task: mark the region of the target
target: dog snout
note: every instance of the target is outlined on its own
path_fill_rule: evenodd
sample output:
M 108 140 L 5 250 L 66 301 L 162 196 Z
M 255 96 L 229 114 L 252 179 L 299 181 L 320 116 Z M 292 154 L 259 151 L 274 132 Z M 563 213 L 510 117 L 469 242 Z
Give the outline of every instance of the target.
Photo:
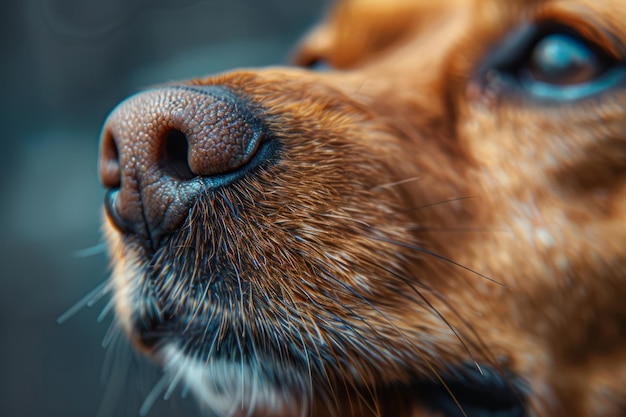
M 223 185 L 229 175 L 245 166 L 254 155 L 263 137 L 262 130 L 250 107 L 227 89 L 219 86 L 174 86 L 150 90 L 131 97 L 119 105 L 108 118 L 104 126 L 100 144 L 99 173 L 102 184 L 108 189 L 105 205 L 109 219 L 121 231 L 139 236 L 146 249 L 156 249 L 163 237 L 180 227 L 194 201 L 207 187 Z

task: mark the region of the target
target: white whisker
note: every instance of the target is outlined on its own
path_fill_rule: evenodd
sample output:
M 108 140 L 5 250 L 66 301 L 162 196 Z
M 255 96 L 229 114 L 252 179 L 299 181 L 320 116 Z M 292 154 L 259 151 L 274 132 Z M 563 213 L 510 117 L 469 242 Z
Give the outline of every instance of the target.
M 98 314 L 97 321 L 98 323 L 102 322 L 109 313 L 114 309 L 115 302 L 114 304 L 114 302 L 111 298 L 104 307 L 99 315 Z
M 86 307 L 91 307 L 106 294 L 110 290 L 107 288 L 108 280 L 101 283 L 80 299 L 72 306 L 57 318 L 57 323 L 62 324 L 77 313 L 79 311 Z
M 421 178 L 418 176 L 414 176 L 416 177 L 413 177 L 398 181 L 385 184 L 378 185 L 374 187 L 374 189 L 379 188 L 390 188 L 407 183 L 419 180 Z
M 106 295 L 110 292 L 112 288 L 112 285 L 109 280 L 105 281 L 105 285 L 102 291 L 94 295 L 94 296 L 87 300 L 86 306 L 87 308 L 91 308 L 97 303 Z
M 119 414 L 116 409 L 124 393 L 126 384 L 128 380 L 130 360 L 132 352 L 127 344 L 125 339 L 121 336 L 121 332 L 117 331 L 113 337 L 114 342 L 110 348 L 106 351 L 101 377 L 101 383 L 106 386 L 104 392 L 96 417 L 111 417 Z
M 164 400 L 169 400 L 177 387 L 183 376 L 183 372 L 179 369 L 171 379 L 169 386 L 163 396 Z
M 106 349 L 111 343 L 119 334 L 120 333 L 120 329 L 119 325 L 115 319 L 110 325 L 101 343 L 101 346 Z
M 91 247 L 80 250 L 74 252 L 74 257 L 77 258 L 84 258 L 94 256 L 106 252 L 106 244 L 103 242 L 98 244 Z
M 130 357 L 130 347 L 126 339 L 122 337 L 121 329 L 113 329 L 114 333 L 111 337 L 111 342 L 106 351 L 104 361 L 102 368 L 101 383 L 104 384 L 114 371 L 115 365 L 119 365 L 121 364 L 126 365 Z
M 170 383 L 170 376 L 165 373 L 159 380 L 147 396 L 142 405 L 139 411 L 139 416 L 145 417 L 156 402 L 161 393 L 166 390 L 166 389 Z

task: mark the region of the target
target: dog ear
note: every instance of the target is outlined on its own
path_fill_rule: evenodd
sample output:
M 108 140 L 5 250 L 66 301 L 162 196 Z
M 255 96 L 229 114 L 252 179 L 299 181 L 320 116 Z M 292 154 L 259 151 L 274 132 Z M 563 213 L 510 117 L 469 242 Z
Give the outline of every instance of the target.
M 322 63 L 332 68 L 341 69 L 354 68 L 367 63 L 385 51 L 420 33 L 457 5 L 462 0 L 384 0 L 340 0 L 333 5 L 324 21 L 313 29 L 304 39 L 298 47 L 292 61 L 298 66 L 313 67 Z
M 327 15 L 326 19 L 312 30 L 299 45 L 293 59 L 296 65 L 310 67 L 322 62 L 331 67 L 339 69 L 353 68 L 367 61 L 373 56 L 405 37 L 411 35 L 415 26 L 415 20 L 421 18 L 421 10 L 436 2 L 430 1 L 402 0 L 386 0 L 382 2 L 375 0 L 342 0 L 334 4 Z
M 333 30 L 329 23 L 325 22 L 314 27 L 298 45 L 291 59 L 293 64 L 301 67 L 314 68 L 317 64 L 326 63 L 333 43 Z

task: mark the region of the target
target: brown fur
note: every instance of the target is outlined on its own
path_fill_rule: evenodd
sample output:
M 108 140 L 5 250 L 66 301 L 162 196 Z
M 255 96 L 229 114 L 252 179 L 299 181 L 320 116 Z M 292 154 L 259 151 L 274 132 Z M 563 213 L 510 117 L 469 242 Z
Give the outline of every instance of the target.
M 321 58 L 342 72 L 316 72 L 284 68 L 233 72 L 189 83 L 225 86 L 263 107 L 264 122 L 282 147 L 279 162 L 195 205 L 185 226 L 154 262 L 164 268 L 188 268 L 174 261 L 187 246 L 212 254 L 235 266 L 251 287 L 251 300 L 241 300 L 240 323 L 256 315 L 286 343 L 304 347 L 312 363 L 323 357 L 338 359 L 319 365 L 325 371 L 313 379 L 311 411 L 318 414 L 415 416 L 430 415 L 414 394 L 402 388 L 414 376 L 436 376 L 445 364 L 480 363 L 511 372 L 527 386 L 527 414 L 543 416 L 626 416 L 626 92 L 622 87 L 570 103 L 548 104 L 484 88 L 475 77 L 478 66 L 507 33 L 524 21 L 558 21 L 573 28 L 622 61 L 626 52 L 626 7 L 622 0 L 451 1 L 349 0 L 338 3 L 328 19 L 301 44 L 295 62 L 305 65 Z M 136 279 L 115 271 L 127 263 L 142 264 L 140 252 L 109 225 L 105 226 L 113 258 L 118 317 L 130 337 L 134 338 L 124 294 Z M 188 298 L 173 299 L 194 276 L 188 271 L 186 280 L 159 284 L 162 297 L 184 312 Z M 269 336 L 252 329 L 254 342 L 273 346 Z M 202 313 L 209 316 L 218 303 L 200 300 Z M 233 216 L 224 200 L 238 206 L 239 216 Z M 285 364 L 297 360 L 284 351 Z M 341 323 L 349 330 L 332 329 Z

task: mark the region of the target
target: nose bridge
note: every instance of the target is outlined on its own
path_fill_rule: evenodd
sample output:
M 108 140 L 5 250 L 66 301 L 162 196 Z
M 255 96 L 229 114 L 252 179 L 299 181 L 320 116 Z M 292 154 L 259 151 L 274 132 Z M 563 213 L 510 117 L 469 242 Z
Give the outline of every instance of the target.
M 120 229 L 144 235 L 152 241 L 155 235 L 170 232 L 178 226 L 195 197 L 202 188 L 202 179 L 226 173 L 240 168 L 252 158 L 260 142 L 262 129 L 247 105 L 229 91 L 217 86 L 171 86 L 152 90 L 132 96 L 115 108 L 105 123 L 101 139 L 99 168 L 102 184 L 110 190 L 107 196 L 107 209 L 109 216 Z

